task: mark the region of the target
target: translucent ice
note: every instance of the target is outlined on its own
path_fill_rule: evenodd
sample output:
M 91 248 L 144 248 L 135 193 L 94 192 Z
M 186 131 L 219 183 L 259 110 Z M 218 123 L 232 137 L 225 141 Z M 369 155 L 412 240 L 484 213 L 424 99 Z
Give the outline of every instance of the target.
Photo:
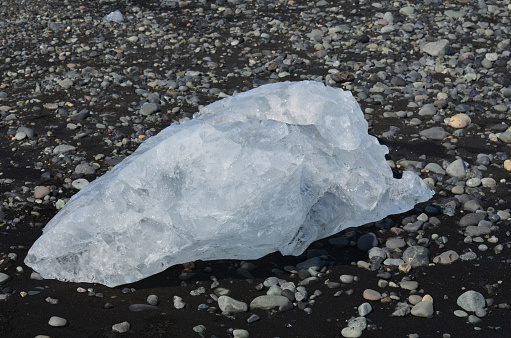
M 428 200 L 433 194 L 417 175 L 406 171 L 401 179 L 394 179 L 384 156 L 389 150 L 367 133 L 367 124 L 357 103 L 350 92 L 328 87 L 316 82 L 288 82 L 263 86 L 214 103 L 202 109 L 193 119 L 174 124 L 148 140 L 110 172 L 86 186 L 47 224 L 42 235 L 30 249 L 25 262 L 44 277 L 67 281 L 100 283 L 111 286 L 137 281 L 179 263 L 197 260 L 228 259 L 255 259 L 275 251 L 288 255 L 300 255 L 311 242 L 336 233 L 346 228 L 360 225 L 411 209 L 416 203 Z
M 104 17 L 104 21 L 112 21 L 119 22 L 124 20 L 124 18 L 122 14 L 119 10 L 117 10 L 110 13 L 106 16 Z

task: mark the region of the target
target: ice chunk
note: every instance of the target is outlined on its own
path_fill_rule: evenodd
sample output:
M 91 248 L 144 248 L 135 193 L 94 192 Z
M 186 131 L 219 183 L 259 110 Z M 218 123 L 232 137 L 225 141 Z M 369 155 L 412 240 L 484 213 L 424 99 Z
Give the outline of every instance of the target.
M 230 259 L 255 259 L 275 251 L 288 255 L 299 255 L 314 241 L 336 233 L 346 228 L 360 225 L 411 209 L 416 203 L 428 200 L 433 194 L 417 175 L 406 171 L 401 179 L 394 179 L 384 156 L 389 150 L 367 133 L 367 124 L 357 103 L 349 92 L 324 86 L 321 82 L 305 82 L 269 84 L 222 100 L 205 107 L 192 119 L 173 124 L 145 142 L 132 154 L 107 174 L 92 182 L 71 198 L 69 202 L 46 226 L 43 234 L 30 249 L 25 262 L 44 277 L 67 281 L 100 283 L 111 287 L 139 280 L 179 263 L 197 260 Z
M 124 20 L 124 18 L 122 14 L 119 10 L 117 10 L 110 13 L 106 16 L 104 17 L 104 21 L 109 21 L 120 22 Z

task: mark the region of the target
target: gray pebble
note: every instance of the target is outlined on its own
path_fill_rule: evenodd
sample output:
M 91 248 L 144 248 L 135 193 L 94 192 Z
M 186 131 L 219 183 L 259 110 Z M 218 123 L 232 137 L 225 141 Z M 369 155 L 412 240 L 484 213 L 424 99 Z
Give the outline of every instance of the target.
M 219 307 L 222 312 L 229 312 L 231 313 L 244 312 L 248 311 L 248 307 L 246 303 L 239 301 L 236 300 L 228 296 L 220 296 L 218 299 L 218 303 Z M 280 297 L 282 296 L 277 296 Z
M 454 251 L 452 250 L 448 250 L 437 256 L 433 258 L 433 263 L 438 264 L 447 265 L 445 264 L 450 264 L 459 259 L 459 255 Z
M 347 327 L 343 329 L 342 328 L 341 334 L 343 337 L 348 338 L 356 338 L 362 336 L 362 332 L 363 333 L 361 329 L 354 327 Z
M 151 103 L 147 102 L 143 104 L 140 109 L 140 114 L 146 116 L 148 116 L 154 113 L 158 110 L 158 106 L 154 103 Z
M 454 177 L 458 177 L 456 178 L 463 179 L 466 175 L 466 171 L 467 169 L 463 160 L 462 159 L 458 159 L 448 165 L 447 169 L 446 167 L 446 172 L 449 176 Z
M 133 304 L 129 306 L 129 310 L 133 312 L 138 312 L 147 311 L 158 310 L 160 309 L 156 306 L 145 304 Z
M 417 304 L 411 309 L 411 314 L 415 316 L 420 317 L 428 318 L 432 316 L 434 312 L 433 303 L 434 302 L 428 301 L 422 301 Z
M 364 317 L 368 315 L 368 314 L 372 312 L 372 306 L 368 303 L 366 302 L 362 304 L 358 307 L 358 312 L 360 316 Z
M 487 305 L 483 295 L 477 291 L 469 290 L 464 293 L 458 297 L 457 302 L 458 306 L 467 311 L 474 312 L 479 308 L 483 308 Z
M 413 246 L 407 248 L 403 253 L 402 257 L 405 262 L 410 264 L 414 268 L 421 266 L 425 266 L 429 265 L 430 252 L 427 248 L 420 246 Z
M 52 316 L 49 321 L 48 323 L 50 326 L 57 327 L 62 327 L 67 325 L 67 320 L 63 318 L 55 316 Z
M 485 215 L 482 213 L 470 213 L 465 215 L 460 219 L 459 223 L 460 227 L 466 227 L 472 225 L 477 225 L 480 221 L 485 219 Z
M 124 333 L 130 330 L 130 325 L 129 323 L 125 321 L 125 322 L 114 324 L 112 327 L 112 331 L 120 333 Z
M 155 295 L 149 295 L 147 298 L 147 302 L 149 305 L 156 306 L 158 303 L 158 297 Z
M 281 296 L 272 296 L 265 295 L 254 298 L 250 304 L 250 309 L 254 309 L 271 310 L 269 309 L 279 308 L 283 306 L 288 306 L 290 303 L 292 307 L 292 305 L 288 298 Z
M 63 144 L 56 146 L 53 150 L 53 154 L 61 154 L 72 151 L 76 150 L 76 147 L 70 145 Z
M 260 318 L 258 315 L 254 314 L 252 314 L 247 320 L 248 323 L 252 323 L 257 321 L 261 319 Z
M 419 135 L 423 136 L 428 139 L 433 140 L 442 140 L 448 136 L 449 136 L 449 132 L 448 134 L 442 127 L 434 127 L 420 131 Z
M 10 276 L 4 273 L 1 273 L 0 271 L 0 285 L 6 282 L 10 279 Z

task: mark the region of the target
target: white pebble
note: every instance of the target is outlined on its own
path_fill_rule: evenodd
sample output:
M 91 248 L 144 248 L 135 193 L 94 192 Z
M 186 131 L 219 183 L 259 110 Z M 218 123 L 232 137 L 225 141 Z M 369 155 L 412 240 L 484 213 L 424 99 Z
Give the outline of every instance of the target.
M 67 324 L 67 320 L 63 318 L 55 316 L 54 316 L 52 317 L 51 317 L 48 323 L 50 326 L 57 327 L 62 327 L 66 325 Z

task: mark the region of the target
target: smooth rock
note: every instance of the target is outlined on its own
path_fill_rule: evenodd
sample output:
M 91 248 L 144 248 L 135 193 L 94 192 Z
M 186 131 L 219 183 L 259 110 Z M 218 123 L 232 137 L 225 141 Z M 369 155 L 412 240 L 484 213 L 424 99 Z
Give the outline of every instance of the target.
M 61 154 L 76 150 L 76 147 L 70 145 L 62 144 L 57 146 L 53 149 L 53 154 Z
M 361 337 L 363 332 L 359 328 L 351 327 L 347 327 L 341 330 L 341 335 L 346 338 L 354 338 Z
M 124 333 L 130 330 L 130 325 L 126 320 L 125 322 L 114 324 L 112 327 L 112 331 L 120 333 Z
M 0 271 L 0 285 L 6 282 L 10 279 L 10 276 L 4 273 L 1 273 Z
M 454 251 L 452 250 L 448 250 L 450 251 L 446 251 L 439 255 L 433 258 L 433 263 L 445 265 L 450 264 L 455 261 L 459 259 L 459 255 Z
M 279 295 L 273 296 L 263 295 L 253 299 L 249 306 L 251 310 L 257 309 L 268 310 L 276 308 L 279 308 L 283 306 L 287 306 L 291 303 L 287 297 L 281 296 L 277 296 Z
M 466 227 L 472 225 L 477 225 L 480 221 L 485 219 L 485 217 L 484 213 L 470 213 L 465 215 L 460 219 L 459 224 L 460 227 Z
M 42 199 L 49 194 L 50 194 L 50 190 L 48 187 L 44 186 L 37 186 L 34 190 L 34 198 L 38 199 Z
M 133 304 L 129 306 L 129 310 L 133 312 L 151 311 L 158 310 L 160 309 L 156 306 L 145 304 Z
M 380 293 L 377 291 L 370 289 L 366 289 L 363 293 L 363 298 L 367 300 L 375 301 L 379 301 L 381 298 L 381 293 Z
M 403 253 L 402 259 L 407 263 L 408 263 L 413 267 L 411 268 L 416 268 L 420 266 L 425 266 L 429 265 L 430 252 L 427 248 L 420 246 L 413 246 L 407 248 Z
M 145 102 L 141 107 L 139 113 L 142 115 L 147 116 L 151 115 L 157 111 L 158 110 L 158 106 L 154 103 Z
M 49 321 L 48 323 L 50 326 L 57 327 L 62 327 L 67 325 L 67 320 L 63 318 L 56 316 L 52 316 Z
M 360 316 L 364 317 L 368 315 L 368 314 L 372 312 L 372 306 L 368 303 L 367 302 L 362 304 L 358 307 L 358 312 Z
M 250 336 L 248 331 L 243 329 L 234 329 L 232 333 L 234 337 L 235 338 L 248 338 Z
M 423 136 L 428 139 L 433 140 L 442 140 L 448 136 L 449 136 L 449 133 L 445 131 L 442 127 L 432 127 L 427 129 L 426 129 L 419 132 L 419 135 Z
M 442 40 L 427 43 L 421 46 L 421 49 L 426 53 L 432 56 L 442 56 L 447 55 L 451 53 L 451 46 L 449 41 L 445 39 L 440 39 Z
M 458 306 L 460 306 L 463 310 L 471 312 L 475 312 L 478 308 L 483 308 L 486 306 L 486 302 L 484 296 L 480 293 L 476 291 L 470 290 L 464 293 L 458 297 L 457 302 Z
M 454 128 L 464 128 L 470 125 L 471 121 L 470 117 L 466 114 L 460 113 L 461 114 L 457 114 L 450 118 L 449 123 L 450 126 Z
M 411 310 L 411 314 L 418 317 L 428 318 L 432 316 L 434 312 L 434 310 L 433 303 L 428 301 L 421 301 L 421 302 L 415 305 Z
M 454 177 L 461 179 L 465 178 L 467 168 L 464 161 L 461 159 L 457 159 L 448 165 L 446 169 L 446 172 L 449 176 Z

